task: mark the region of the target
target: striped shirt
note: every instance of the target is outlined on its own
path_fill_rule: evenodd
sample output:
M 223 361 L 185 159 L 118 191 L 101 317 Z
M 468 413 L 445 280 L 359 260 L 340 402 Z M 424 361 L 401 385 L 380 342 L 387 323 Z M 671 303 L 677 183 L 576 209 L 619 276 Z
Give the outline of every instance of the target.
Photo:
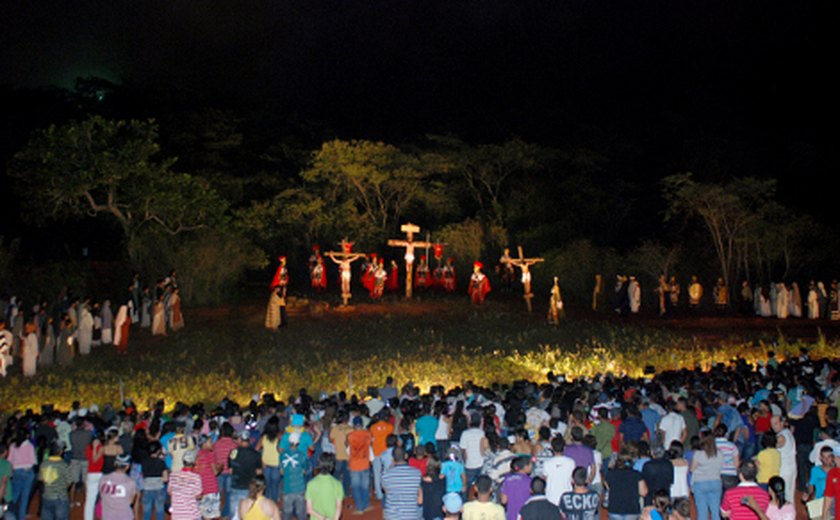
M 382 486 L 386 494 L 384 516 L 385 520 L 406 520 L 419 519 L 420 510 L 418 506 L 418 495 L 422 477 L 419 470 L 406 464 L 398 464 L 385 471 L 382 480 Z
M 752 495 L 762 511 L 766 511 L 770 501 L 768 493 L 761 488 L 754 482 L 743 482 L 736 486 L 726 491 L 721 502 L 721 511 L 729 513 L 729 520 L 755 520 L 757 515 L 747 506 L 742 504 L 741 500 L 748 495 Z
M 202 491 L 201 477 L 196 473 L 188 469 L 184 469 L 171 475 L 169 481 L 169 490 L 171 497 L 171 506 L 170 515 L 173 520 L 198 520 L 201 516 L 198 505 L 198 497 Z

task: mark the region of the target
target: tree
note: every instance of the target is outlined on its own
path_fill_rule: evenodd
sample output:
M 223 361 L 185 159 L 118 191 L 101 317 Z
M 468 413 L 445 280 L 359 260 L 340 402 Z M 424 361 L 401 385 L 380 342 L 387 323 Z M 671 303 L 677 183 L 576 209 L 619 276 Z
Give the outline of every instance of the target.
M 695 182 L 691 173 L 683 173 L 670 176 L 662 180 L 663 195 L 668 204 L 665 217 L 666 221 L 680 215 L 690 218 L 699 217 L 703 222 L 707 230 L 719 261 L 720 273 L 729 288 L 736 273 L 736 261 L 739 257 L 739 249 L 753 230 L 755 225 L 763 219 L 767 206 L 775 192 L 776 180 L 762 180 L 749 177 L 732 180 L 726 184 L 707 184 Z
M 110 218 L 119 225 L 125 237 L 130 260 L 137 260 L 137 239 L 144 228 L 153 227 L 171 236 L 224 223 L 227 204 L 203 179 L 171 171 L 175 159 L 158 159 L 157 126 L 154 121 L 115 121 L 93 116 L 81 122 L 76 121 L 60 126 L 53 125 L 34 134 L 24 148 L 13 157 L 9 167 L 9 176 L 16 179 L 28 217 L 35 221 L 44 215 L 54 220 L 87 216 Z

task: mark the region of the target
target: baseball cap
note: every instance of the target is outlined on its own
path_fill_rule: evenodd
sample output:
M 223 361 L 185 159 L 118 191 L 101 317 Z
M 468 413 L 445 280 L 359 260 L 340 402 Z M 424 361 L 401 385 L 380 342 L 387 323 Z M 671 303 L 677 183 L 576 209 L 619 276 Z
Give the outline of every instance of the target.
M 303 426 L 304 424 L 304 416 L 301 414 L 293 414 L 291 418 L 291 426 Z
M 185 464 L 195 464 L 198 455 L 197 450 L 193 449 L 188 451 L 183 454 L 183 458 L 182 459 Z
M 250 434 L 249 430 L 245 429 L 244 429 L 238 433 L 238 436 L 239 440 L 249 440 L 250 438 Z
M 362 418 L 361 416 L 357 416 L 353 418 L 353 426 L 363 426 L 364 423 Z
M 126 454 L 116 456 L 115 463 L 118 465 L 122 466 L 126 466 L 130 465 L 130 455 Z
M 444 495 L 442 501 L 444 507 L 448 513 L 456 513 L 461 512 L 463 505 L 463 501 L 458 493 L 451 492 Z

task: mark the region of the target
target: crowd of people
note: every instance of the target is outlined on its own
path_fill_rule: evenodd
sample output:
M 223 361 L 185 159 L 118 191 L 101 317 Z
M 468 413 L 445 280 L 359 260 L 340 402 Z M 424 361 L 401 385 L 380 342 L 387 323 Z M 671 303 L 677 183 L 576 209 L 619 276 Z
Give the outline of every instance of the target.
M 719 277 L 712 288 L 711 296 L 707 293 L 696 275 L 692 275 L 684 293 L 680 284 L 675 276 L 667 277 L 663 274 L 654 290 L 656 297 L 656 309 L 660 316 L 667 316 L 682 309 L 695 312 L 703 306 L 710 304 L 721 314 L 734 310 L 741 314 L 784 319 L 788 318 L 831 319 L 834 312 L 840 311 L 840 293 L 837 280 L 832 281 L 828 290 L 824 282 L 811 280 L 808 285 L 808 292 L 803 294 L 797 281 L 760 284 L 752 284 L 747 280 L 743 280 L 738 294 L 732 295 L 723 278 Z M 641 285 L 636 276 L 618 274 L 616 278 L 611 308 L 619 315 L 639 314 L 642 306 L 643 294 Z M 592 310 L 597 310 L 601 304 L 603 290 L 600 275 L 597 275 L 593 294 Z
M 88 297 L 74 297 L 65 286 L 53 302 L 40 301 L 28 307 L 18 296 L 0 297 L 0 377 L 5 377 L 10 367 L 20 361 L 23 376 L 34 376 L 39 368 L 54 364 L 69 365 L 75 356 L 90 354 L 92 348 L 112 345 L 121 353 L 127 353 L 129 336 L 132 326 L 149 329 L 152 335 L 165 335 L 184 326 L 181 298 L 174 269 L 164 278 L 158 279 L 153 287 L 143 286 L 139 274 L 134 275 L 124 294 L 97 302 Z
M 685 369 L 637 379 L 607 375 L 574 381 L 549 372 L 547 382 L 512 381 L 483 388 L 468 381 L 457 387 L 435 386 L 424 392 L 409 381 L 400 387 L 389 377 L 381 388 L 369 388 L 364 396 L 318 393 L 316 398 L 304 389 L 282 401 L 268 393 L 241 404 L 226 399 L 213 407 L 177 403 L 170 410 L 162 400 L 146 411 L 128 400 L 116 406 L 74 403 L 71 410 L 12 411 L 0 424 L 0 490 L 6 517 L 24 519 L 37 488 L 43 518 L 66 518 L 70 508 L 83 508 L 84 520 L 137 518 L 161 519 L 167 510 L 173 519 L 338 518 L 367 512 L 377 499 L 386 519 L 595 519 L 604 509 L 612 520 L 690 518 L 693 503 L 699 520 L 748 519 L 794 520 L 797 504 L 813 517 L 834 518 L 840 486 L 839 359 L 812 360 L 804 348 L 799 356 L 781 360 L 769 351 L 766 361 L 751 366 L 741 359 L 706 371 Z

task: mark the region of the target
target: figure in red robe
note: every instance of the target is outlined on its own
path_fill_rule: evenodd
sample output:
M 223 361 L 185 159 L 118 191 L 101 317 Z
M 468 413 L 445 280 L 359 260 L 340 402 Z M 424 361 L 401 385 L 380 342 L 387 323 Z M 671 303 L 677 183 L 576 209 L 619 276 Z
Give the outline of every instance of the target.
M 454 260 L 451 256 L 447 260 L 445 265 L 441 268 L 442 274 L 442 286 L 445 291 L 449 293 L 454 292 L 456 288 L 456 275 L 454 265 L 453 266 Z
M 288 276 L 288 271 L 286 267 L 286 256 L 282 256 L 278 258 L 280 264 L 276 271 L 270 286 L 271 290 L 275 287 L 280 287 L 281 297 L 285 298 L 289 279 Z
M 371 253 L 369 256 L 369 261 L 366 261 L 362 266 L 361 283 L 368 291 L 372 295 L 374 291 L 375 277 L 375 272 L 377 268 L 377 257 L 376 253 Z
M 474 305 L 480 305 L 483 303 L 486 296 L 491 290 L 489 280 L 485 274 L 481 271 L 483 264 L 479 261 L 474 262 L 474 271 L 470 279 L 468 290 L 471 300 Z
M 390 260 L 390 266 L 388 276 L 386 283 L 386 290 L 389 292 L 394 292 L 399 291 L 399 266 L 395 260 Z
M 327 282 L 326 267 L 323 262 L 323 258 L 318 254 L 315 264 L 312 268 L 310 274 L 312 288 L 316 291 L 323 291 L 327 289 Z
M 430 273 L 426 256 L 422 255 L 420 258 L 420 262 L 415 272 L 414 288 L 418 290 L 424 290 L 430 287 Z

